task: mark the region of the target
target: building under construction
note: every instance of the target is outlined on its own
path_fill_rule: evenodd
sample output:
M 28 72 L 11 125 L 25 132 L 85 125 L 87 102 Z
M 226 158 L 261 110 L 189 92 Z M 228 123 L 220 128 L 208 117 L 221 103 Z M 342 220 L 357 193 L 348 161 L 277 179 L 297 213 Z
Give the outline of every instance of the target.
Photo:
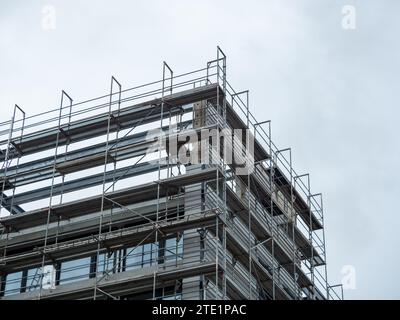
M 322 196 L 311 192 L 309 174 L 296 174 L 292 166 L 291 149 L 278 149 L 271 139 L 271 122 L 258 122 L 250 111 L 248 91 L 236 92 L 226 79 L 226 55 L 217 47 L 217 57 L 200 69 L 177 76 L 164 61 L 162 80 L 125 90 L 113 76 L 109 92 L 104 96 L 77 103 L 62 90 L 60 107 L 42 114 L 28 116 L 16 104 L 12 120 L 0 123 L 0 159 L 2 166 L 0 173 L 1 202 L 0 223 L 0 299 L 319 299 L 342 298 L 327 281 L 327 273 Z M 232 129 L 241 130 L 243 135 L 230 140 Z M 203 132 L 212 133 L 205 138 Z

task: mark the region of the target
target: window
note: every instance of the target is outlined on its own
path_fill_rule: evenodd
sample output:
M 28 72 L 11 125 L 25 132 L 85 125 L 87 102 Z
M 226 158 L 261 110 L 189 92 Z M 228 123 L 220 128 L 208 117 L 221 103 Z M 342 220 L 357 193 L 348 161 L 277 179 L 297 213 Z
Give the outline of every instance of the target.
M 183 258 L 183 236 L 184 235 L 180 236 L 178 241 L 177 244 L 177 260 L 182 260 Z
M 142 266 L 143 250 L 143 246 L 139 246 L 137 247 L 127 248 L 126 251 L 126 271 L 131 270 L 139 268 L 143 267 Z
M 166 240 L 165 251 L 165 260 L 167 261 L 172 260 L 176 260 L 177 246 L 176 238 L 171 238 Z
M 177 261 L 182 259 L 183 257 L 183 237 L 180 237 L 179 240 L 176 238 L 172 238 L 166 239 L 165 244 L 165 261 Z
M 81 280 L 88 279 L 90 272 L 90 265 L 91 261 L 90 257 L 87 257 L 76 260 L 68 261 L 62 263 L 61 266 L 60 280 L 60 284 L 64 284 L 73 282 Z
M 112 254 L 106 253 L 100 255 L 98 261 L 98 269 L 97 267 L 98 273 L 113 273 L 115 256 L 115 253 L 110 253 Z
M 7 275 L 6 278 L 5 289 L 4 293 L 5 297 L 7 295 L 17 294 L 20 293 L 21 287 L 22 275 L 22 271 L 14 273 L 12 273 Z
M 153 244 L 149 243 L 151 244 L 145 244 L 143 247 L 143 260 L 142 265 L 143 267 L 150 266 L 151 266 L 152 262 L 152 249 L 156 250 L 155 249 L 155 244 L 153 249 Z
M 40 289 L 41 272 L 41 268 L 34 268 L 28 270 L 27 274 L 26 291 L 30 292 L 35 290 Z

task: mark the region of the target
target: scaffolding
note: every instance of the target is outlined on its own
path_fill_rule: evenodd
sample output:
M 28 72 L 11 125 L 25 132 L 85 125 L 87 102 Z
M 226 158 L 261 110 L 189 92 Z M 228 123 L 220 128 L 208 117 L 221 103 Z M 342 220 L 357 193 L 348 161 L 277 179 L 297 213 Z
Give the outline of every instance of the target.
M 205 68 L 177 75 L 167 63 L 163 62 L 161 80 L 127 89 L 113 76 L 108 94 L 76 104 L 66 92 L 62 90 L 60 106 L 45 113 L 29 116 L 16 104 L 11 121 L 0 122 L 0 159 L 3 163 L 0 173 L 1 192 L 0 197 L 0 299 L 322 299 L 344 298 L 339 286 L 328 285 L 322 195 L 311 193 L 309 174 L 297 174 L 293 168 L 291 148 L 278 149 L 271 138 L 271 120 L 258 122 L 250 110 L 248 90 L 236 92 L 227 80 L 226 54 L 217 46 L 216 59 L 208 61 Z M 237 128 L 246 133 L 229 141 L 226 133 Z M 188 160 L 184 162 L 177 156 L 182 149 Z M 245 173 L 237 174 L 244 162 L 248 166 Z M 218 142 L 209 146 L 208 141 L 214 139 Z M 236 161 L 227 161 L 227 156 L 234 157 Z M 204 131 L 213 133 L 204 138 Z

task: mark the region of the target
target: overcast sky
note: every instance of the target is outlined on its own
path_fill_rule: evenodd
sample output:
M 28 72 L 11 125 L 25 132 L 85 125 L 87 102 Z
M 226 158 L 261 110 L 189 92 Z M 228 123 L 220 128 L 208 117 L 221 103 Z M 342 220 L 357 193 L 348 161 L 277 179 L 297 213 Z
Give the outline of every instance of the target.
M 261 120 L 272 120 L 273 138 L 279 147 L 292 147 L 294 166 L 298 173 L 311 173 L 312 192 L 322 192 L 324 196 L 329 278 L 332 284 L 341 282 L 343 265 L 353 265 L 356 271 L 356 289 L 345 291 L 345 298 L 400 298 L 399 255 L 400 218 L 398 214 L 400 149 L 398 139 L 400 52 L 399 38 L 400 24 L 400 0 L 307 0 L 213 1 L 87 1 L 83 4 L 77 1 L 8 1 L 0 0 L 0 122 L 9 119 L 15 102 L 31 115 L 58 106 L 61 89 L 65 90 L 77 101 L 103 94 L 108 91 L 110 76 L 115 75 L 125 88 L 160 79 L 162 72 L 162 60 L 167 61 L 177 74 L 201 67 L 215 56 L 216 46 L 220 45 L 227 55 L 229 81 L 236 90 L 250 89 L 251 111 Z M 356 11 L 355 29 L 343 29 L 343 5 L 353 5 Z M 42 20 L 49 11 L 47 5 L 55 9 L 55 25 Z

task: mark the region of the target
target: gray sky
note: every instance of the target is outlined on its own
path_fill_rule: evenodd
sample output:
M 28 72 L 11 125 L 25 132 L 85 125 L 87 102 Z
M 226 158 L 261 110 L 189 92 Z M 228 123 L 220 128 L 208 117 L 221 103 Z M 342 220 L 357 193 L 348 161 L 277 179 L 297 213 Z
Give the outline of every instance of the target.
M 249 89 L 252 112 L 261 120 L 272 120 L 273 138 L 279 147 L 292 147 L 294 165 L 297 173 L 310 172 L 312 191 L 324 193 L 324 200 L 329 276 L 331 283 L 341 283 L 343 265 L 353 265 L 356 269 L 356 290 L 345 290 L 345 298 L 400 298 L 399 258 L 399 237 L 400 219 L 397 215 L 400 174 L 396 165 L 400 162 L 397 121 L 400 84 L 397 77 L 400 73 L 399 56 L 400 1 L 394 0 L 291 0 L 245 1 L 178 1 L 88 1 L 84 4 L 74 1 L 18 1 L 0 1 L 0 122 L 9 119 L 15 102 L 23 107 L 28 114 L 34 114 L 58 106 L 61 88 L 65 90 L 77 101 L 103 94 L 109 90 L 110 75 L 115 75 L 125 88 L 160 79 L 163 59 L 178 73 L 202 67 L 215 56 L 216 45 L 220 45 L 228 57 L 228 79 L 236 90 Z M 342 29 L 342 8 L 346 4 L 356 8 L 356 30 Z M 55 30 L 42 29 L 43 9 L 45 5 L 54 5 L 56 16 Z

